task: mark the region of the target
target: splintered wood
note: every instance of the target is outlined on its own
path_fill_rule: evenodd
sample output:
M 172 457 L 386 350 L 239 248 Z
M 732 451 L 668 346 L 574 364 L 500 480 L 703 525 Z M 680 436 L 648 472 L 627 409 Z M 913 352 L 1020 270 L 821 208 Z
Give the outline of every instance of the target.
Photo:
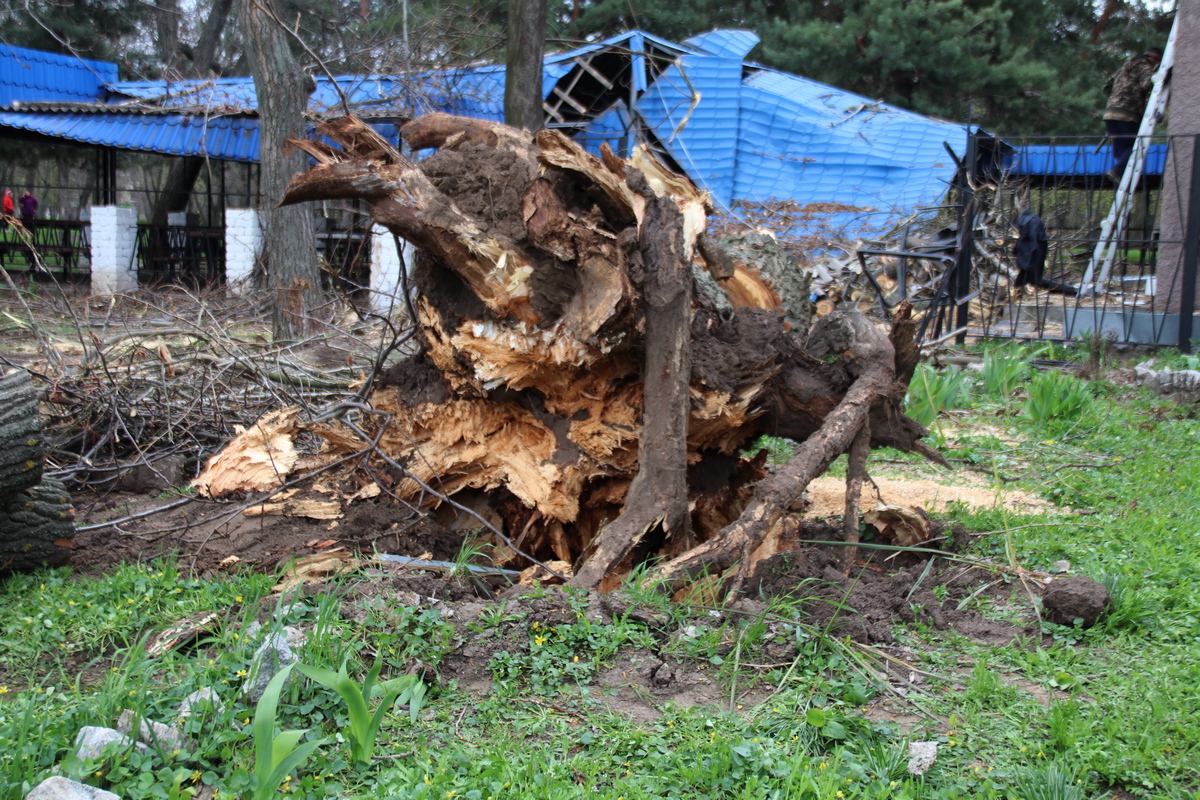
M 657 556 L 675 557 L 663 575 L 678 581 L 698 571 L 739 574 L 795 536 L 775 512 L 865 429 L 873 445 L 916 450 L 926 431 L 899 411 L 904 383 L 911 376 L 908 308 L 901 308 L 895 346 L 868 322 L 839 313 L 828 316 L 813 332 L 789 329 L 772 283 L 730 249 L 705 237 L 709 197 L 639 148 L 624 162 L 605 147 L 597 158 L 557 131 L 541 131 L 534 140 L 501 125 L 431 113 L 403 127 L 402 136 L 412 148 L 438 148 L 417 165 L 352 116 L 316 126 L 342 149 L 315 142 L 295 142 L 318 160 L 315 169 L 294 178 L 283 203 L 354 197 L 368 202 L 374 220 L 419 248 L 412 272 L 418 350 L 375 376 L 367 401 L 375 413 L 307 426 L 325 445 L 301 466 L 309 470 L 359 452 L 395 498 L 433 508 L 458 495 L 500 522 L 495 550 L 519 568 L 555 560 L 575 585 L 614 588 L 635 563 Z M 291 408 L 260 422 L 211 461 L 196 484 L 206 493 L 276 487 L 296 459 L 286 440 L 300 429 Z M 743 458 L 740 451 L 765 431 L 810 443 L 803 467 L 767 485 L 763 457 Z M 695 281 L 701 278 L 734 312 L 722 312 Z
M 269 413 L 235 437 L 223 450 L 211 457 L 192 484 L 202 496 L 215 497 L 232 492 L 257 492 L 270 490 L 282 485 L 295 465 L 299 455 L 294 444 L 294 436 L 299 429 L 300 408 L 289 407 Z

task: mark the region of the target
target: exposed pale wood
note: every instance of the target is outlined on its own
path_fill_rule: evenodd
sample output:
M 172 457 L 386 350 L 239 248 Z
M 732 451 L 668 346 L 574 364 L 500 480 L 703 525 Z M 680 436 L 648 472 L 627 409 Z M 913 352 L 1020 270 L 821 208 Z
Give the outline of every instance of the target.
M 232 492 L 253 492 L 270 490 L 282 485 L 296 463 L 298 456 L 294 443 L 294 437 L 299 428 L 300 408 L 288 407 L 267 414 L 232 440 L 223 450 L 209 458 L 203 470 L 191 483 L 203 497 L 217 497 Z

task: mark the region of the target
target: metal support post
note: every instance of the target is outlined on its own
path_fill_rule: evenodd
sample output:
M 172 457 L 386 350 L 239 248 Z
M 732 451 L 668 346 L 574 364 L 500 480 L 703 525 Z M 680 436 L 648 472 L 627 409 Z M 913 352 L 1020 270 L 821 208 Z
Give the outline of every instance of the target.
M 1183 258 L 1182 294 L 1180 300 L 1180 311 L 1178 341 L 1179 350 L 1184 353 L 1190 353 L 1192 348 L 1193 320 L 1197 279 L 1198 256 L 1200 256 L 1200 134 L 1196 134 L 1193 139 L 1192 167 Z

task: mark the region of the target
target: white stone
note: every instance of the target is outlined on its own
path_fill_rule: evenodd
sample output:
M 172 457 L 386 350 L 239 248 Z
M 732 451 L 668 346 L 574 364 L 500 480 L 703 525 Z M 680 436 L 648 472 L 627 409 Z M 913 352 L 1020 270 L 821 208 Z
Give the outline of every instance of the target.
M 157 747 L 167 751 L 181 751 L 185 749 L 185 737 L 177 730 L 169 726 L 136 715 L 132 710 L 126 709 L 120 716 L 117 723 L 117 731 L 128 736 L 137 728 L 137 737 L 139 741 L 152 747 Z
M 204 687 L 190 694 L 181 701 L 179 708 L 177 725 L 181 723 L 188 718 L 198 713 L 198 709 L 205 704 L 211 704 L 212 711 L 218 714 L 223 711 L 224 706 L 215 690 L 210 687 Z
M 26 796 L 25 800 L 120 800 L 119 796 L 113 793 L 59 776 L 53 776 L 43 781 Z
M 116 206 L 91 207 L 91 292 L 95 295 L 120 293 L 137 289 L 137 279 L 135 257 L 137 237 L 137 213 L 135 209 Z
M 908 772 L 914 775 L 923 775 L 935 762 L 937 757 L 939 743 L 935 741 L 928 741 L 924 742 L 909 742 L 909 749 L 910 759 L 907 766 Z
M 147 749 L 144 744 L 136 743 L 118 731 L 110 728 L 91 726 L 84 726 L 78 733 L 75 742 L 76 757 L 82 760 L 102 758 L 106 746 L 113 742 L 118 743 L 122 748 L 133 746 L 142 751 Z

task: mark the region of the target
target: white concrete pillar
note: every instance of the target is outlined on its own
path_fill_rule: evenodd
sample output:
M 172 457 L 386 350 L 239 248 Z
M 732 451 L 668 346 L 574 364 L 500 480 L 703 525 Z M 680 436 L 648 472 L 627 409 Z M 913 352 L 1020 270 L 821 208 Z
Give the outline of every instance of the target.
M 137 266 L 135 260 L 135 253 L 137 241 L 137 213 L 135 209 L 117 206 L 100 206 L 90 208 L 91 290 L 92 294 L 114 294 L 137 289 Z
M 225 215 L 225 277 L 227 289 L 235 293 L 242 293 L 248 290 L 254 269 L 263 249 L 263 234 L 259 213 L 253 209 L 242 209 L 226 208 Z
M 413 246 L 401 238 L 401 248 L 396 248 L 396 240 L 391 232 L 382 226 L 374 225 L 371 230 L 372 239 L 370 250 L 370 303 L 373 311 L 385 313 L 390 309 L 401 310 L 406 309 L 401 293 L 401 270 L 405 264 L 411 269 L 413 253 Z

